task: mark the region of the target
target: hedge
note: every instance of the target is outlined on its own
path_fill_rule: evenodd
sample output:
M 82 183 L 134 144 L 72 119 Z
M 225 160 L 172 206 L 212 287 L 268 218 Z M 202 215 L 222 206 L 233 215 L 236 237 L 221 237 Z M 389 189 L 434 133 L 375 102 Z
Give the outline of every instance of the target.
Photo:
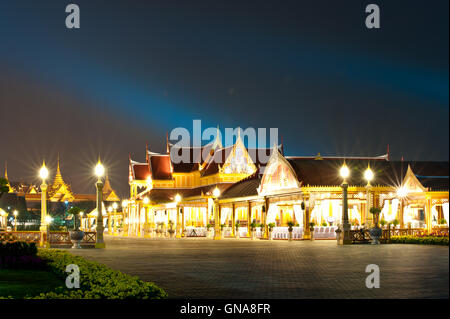
M 70 289 L 63 287 L 57 288 L 54 292 L 42 293 L 33 299 L 138 299 L 159 299 L 167 297 L 167 293 L 153 283 L 145 282 L 141 280 L 136 276 L 132 276 L 113 270 L 102 264 L 84 259 L 83 257 L 71 255 L 72 254 L 59 250 L 39 249 L 37 256 L 43 259 L 54 273 L 64 279 L 69 275 L 66 271 L 66 266 L 70 264 L 75 264 L 79 267 L 80 273 L 80 289 Z
M 0 242 L 0 269 L 4 268 L 15 269 L 42 269 L 46 267 L 45 262 L 40 258 L 36 256 L 37 252 L 37 248 L 35 243 L 17 242 L 6 242 L 4 243 Z
M 449 245 L 449 237 L 427 236 L 392 236 L 391 239 L 391 243 L 402 244 L 414 244 L 435 245 Z

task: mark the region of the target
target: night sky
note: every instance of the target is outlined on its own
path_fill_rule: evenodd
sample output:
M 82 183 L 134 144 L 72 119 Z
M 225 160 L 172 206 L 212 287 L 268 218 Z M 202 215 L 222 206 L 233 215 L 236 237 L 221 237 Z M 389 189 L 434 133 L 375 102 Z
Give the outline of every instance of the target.
M 99 154 L 105 163 L 113 186 L 121 196 L 127 195 L 128 153 L 137 161 L 145 161 L 145 142 L 155 152 L 164 152 L 166 132 L 180 126 L 192 129 L 192 119 L 201 119 L 204 127 L 277 127 L 282 135 L 287 155 L 325 155 L 370 156 L 384 154 L 389 143 L 392 159 L 419 160 L 449 160 L 449 86 L 448 1 L 319 1 L 315 0 L 301 1 L 129 1 L 32 1 L 0 0 L 0 165 L 7 161 L 10 180 L 36 182 L 38 168 L 44 157 L 53 173 L 59 151 L 63 176 L 76 192 L 94 193 L 93 167 Z M 81 12 L 81 28 L 69 30 L 65 26 L 65 6 L 70 3 L 79 4 Z M 365 28 L 365 5 L 377 3 L 381 10 L 381 30 Z

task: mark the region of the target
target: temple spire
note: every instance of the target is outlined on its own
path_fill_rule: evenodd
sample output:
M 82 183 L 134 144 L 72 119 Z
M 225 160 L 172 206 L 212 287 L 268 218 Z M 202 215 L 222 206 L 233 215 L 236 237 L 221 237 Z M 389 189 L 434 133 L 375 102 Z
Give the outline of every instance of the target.
M 60 168 L 60 157 L 58 152 L 57 163 L 57 169 L 53 184 L 54 186 L 64 184 L 64 180 L 63 180 Z
M 8 180 L 9 182 L 7 171 L 7 161 L 5 161 L 5 171 L 4 178 Z

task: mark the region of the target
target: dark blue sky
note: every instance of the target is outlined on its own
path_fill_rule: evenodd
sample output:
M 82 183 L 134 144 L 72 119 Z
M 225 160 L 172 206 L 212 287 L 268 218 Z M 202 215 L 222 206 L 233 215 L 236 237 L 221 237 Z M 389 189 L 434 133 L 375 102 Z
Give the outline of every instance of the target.
M 91 168 L 99 153 L 107 164 L 114 187 L 124 194 L 127 190 L 127 161 L 129 151 L 136 160 L 144 160 L 146 140 L 153 151 L 164 151 L 165 133 L 178 126 L 191 128 L 193 119 L 202 119 L 204 126 L 237 127 L 277 127 L 284 140 L 286 153 L 290 155 L 381 155 L 389 143 L 393 159 L 430 160 L 448 160 L 448 115 L 449 108 L 448 77 L 448 1 L 136 1 L 0 1 L 0 101 L 1 119 L 0 162 L 8 161 L 11 180 L 36 180 L 36 168 L 44 157 L 54 166 L 58 151 L 62 161 L 63 176 L 80 192 L 93 192 Z M 365 5 L 376 2 L 381 7 L 381 30 L 369 30 L 364 27 Z M 77 3 L 81 10 L 81 30 L 65 29 L 65 5 Z

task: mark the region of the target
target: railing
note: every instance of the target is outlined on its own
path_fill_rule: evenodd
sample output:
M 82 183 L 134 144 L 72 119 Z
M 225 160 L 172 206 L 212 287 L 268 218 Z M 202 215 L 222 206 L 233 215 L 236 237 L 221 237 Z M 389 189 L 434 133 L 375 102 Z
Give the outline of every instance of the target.
M 390 235 L 393 236 L 422 236 L 426 234 L 427 233 L 426 229 L 422 228 L 404 228 L 402 229 L 390 229 Z
M 31 242 L 38 243 L 40 242 L 40 231 L 12 231 L 10 232 L 0 232 L 0 242 L 10 242 L 21 241 L 31 243 Z M 69 232 L 59 231 L 54 232 L 48 232 L 48 238 L 50 245 L 72 245 Z M 96 239 L 96 232 L 88 231 L 90 232 L 84 232 L 84 236 L 81 245 L 95 245 Z
M 371 237 L 368 229 L 361 229 L 359 230 L 350 230 L 350 238 L 352 242 L 352 243 L 356 244 L 361 243 L 370 243 L 372 239 Z M 379 240 L 382 243 L 386 243 L 388 242 L 390 237 L 389 234 L 389 230 L 383 228 L 382 233 L 382 234 Z M 342 232 L 341 235 L 342 237 Z
M 436 227 L 432 228 L 432 233 L 438 236 L 449 236 L 449 227 Z

